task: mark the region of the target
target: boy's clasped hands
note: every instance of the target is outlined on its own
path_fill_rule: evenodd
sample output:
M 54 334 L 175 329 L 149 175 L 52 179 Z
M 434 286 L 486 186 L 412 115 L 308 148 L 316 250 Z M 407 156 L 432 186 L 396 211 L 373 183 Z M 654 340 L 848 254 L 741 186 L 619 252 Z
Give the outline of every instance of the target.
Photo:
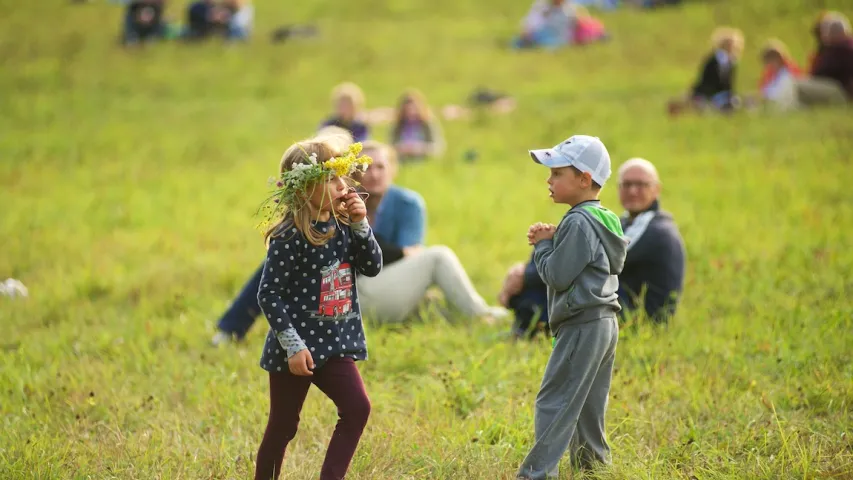
M 556 225 L 538 222 L 530 226 L 527 235 L 529 245 L 534 245 L 542 240 L 552 239 L 556 230 Z

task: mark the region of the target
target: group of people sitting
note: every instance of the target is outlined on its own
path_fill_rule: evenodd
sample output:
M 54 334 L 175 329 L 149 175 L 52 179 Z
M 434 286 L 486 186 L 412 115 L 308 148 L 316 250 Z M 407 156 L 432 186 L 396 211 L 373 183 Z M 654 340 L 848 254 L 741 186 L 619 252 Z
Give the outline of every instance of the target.
M 512 42 L 513 48 L 556 48 L 572 45 L 581 45 L 608 40 L 608 34 L 602 22 L 591 15 L 587 8 L 572 0 L 535 0 L 529 12 L 522 22 L 522 32 Z
M 337 86 L 332 94 L 336 114 L 319 125 L 320 133 L 343 133 L 364 145 L 363 153 L 374 160 L 368 171 L 355 177 L 366 197 L 367 217 L 382 251 L 384 268 L 376 277 L 358 277 L 360 307 L 368 319 L 377 323 L 400 323 L 417 317 L 422 308 L 431 304 L 447 314 L 453 312 L 491 324 L 514 314 L 515 322 L 511 332 L 517 337 L 531 336 L 547 329 L 546 288 L 532 264 L 512 266 L 498 297 L 498 305 L 490 305 L 477 291 L 456 254 L 447 245 L 425 246 L 426 206 L 422 196 L 415 191 L 395 185 L 394 180 L 402 158 L 421 157 L 437 150 L 435 133 L 406 134 L 405 130 L 416 128 L 409 124 L 420 122 L 422 130 L 429 130 L 429 118 L 421 116 L 425 105 L 420 97 L 408 91 L 400 103 L 389 145 L 371 139 L 368 124 L 355 118 L 363 102 L 363 94 L 355 85 L 348 83 Z M 620 200 L 626 211 L 622 218 L 623 229 L 631 241 L 625 266 L 620 277 L 620 296 L 626 316 L 644 315 L 656 322 L 665 322 L 673 315 L 683 287 L 685 258 L 683 242 L 671 215 L 661 210 L 658 199 L 661 187 L 657 171 L 651 163 L 642 159 L 630 159 L 618 171 Z M 213 343 L 218 344 L 244 338 L 260 312 L 257 294 L 263 271 L 261 263 L 219 321 Z M 429 294 L 435 287 L 440 291 L 448 308 Z
M 402 163 L 417 161 L 439 156 L 444 152 L 445 144 L 441 125 L 421 92 L 415 89 L 409 89 L 402 94 L 396 107 L 389 112 L 385 109 L 369 112 L 365 111 L 365 97 L 363 92 L 357 85 L 347 82 L 335 87 L 332 92 L 332 104 L 334 113 L 322 123 L 320 127 L 336 126 L 350 132 L 356 142 L 364 142 L 370 137 L 371 125 L 392 122 L 390 144 L 394 149 L 396 158 Z
M 168 22 L 164 14 L 167 6 L 167 0 L 131 0 L 126 6 L 122 36 L 122 44 L 132 45 L 154 40 L 177 38 L 189 40 L 199 40 L 218 36 L 227 40 L 246 40 L 251 32 L 254 16 L 253 6 L 244 0 L 198 0 L 191 3 L 186 9 L 184 26 L 180 27 Z
M 725 112 L 731 112 L 741 107 L 751 107 L 762 103 L 781 110 L 785 110 L 822 105 L 843 105 L 853 100 L 853 35 L 848 17 L 839 12 L 822 12 L 813 26 L 812 32 L 817 44 L 807 68 L 801 68 L 790 54 L 784 43 L 778 39 L 770 39 L 761 50 L 760 57 L 764 67 L 759 86 L 758 98 L 742 97 L 736 93 L 735 83 L 738 64 L 744 48 L 744 37 L 740 30 L 728 27 L 722 27 L 716 30 L 712 37 L 713 49 L 704 62 L 697 80 L 692 87 L 686 99 L 670 101 L 669 110 L 672 115 L 689 110 L 703 111 L 709 109 Z

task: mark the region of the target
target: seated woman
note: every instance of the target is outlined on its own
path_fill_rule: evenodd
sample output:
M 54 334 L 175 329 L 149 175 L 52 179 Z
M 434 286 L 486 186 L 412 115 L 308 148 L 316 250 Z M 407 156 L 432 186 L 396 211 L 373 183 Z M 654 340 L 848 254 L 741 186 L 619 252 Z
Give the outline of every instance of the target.
M 361 118 L 361 112 L 364 107 L 365 97 L 362 91 L 356 84 L 347 82 L 337 85 L 332 92 L 331 97 L 333 108 L 335 113 L 321 124 L 320 128 L 333 126 L 342 128 L 351 134 L 355 142 L 363 142 L 369 138 L 369 127 Z
M 188 40 L 199 40 L 215 36 L 220 36 L 230 40 L 244 40 L 249 37 L 253 23 L 254 11 L 253 7 L 243 0 L 199 0 L 190 4 L 187 11 L 187 26 L 183 36 Z
M 535 0 L 530 10 L 522 23 L 522 33 L 513 42 L 514 48 L 531 48 L 536 47 L 557 48 L 572 43 L 576 21 L 575 8 L 570 0 Z
M 163 18 L 164 8 L 164 0 L 133 0 L 127 6 L 124 22 L 122 41 L 125 45 L 130 45 L 155 39 L 161 39 L 165 37 L 167 33 L 167 26 Z
M 425 207 L 422 197 L 413 191 L 393 185 L 393 179 L 398 167 L 393 149 L 381 143 L 370 141 L 364 143 L 363 153 L 371 157 L 373 162 L 361 179 L 360 189 L 369 195 L 366 200 L 368 219 L 383 252 L 383 271 L 376 277 L 357 277 L 361 309 L 369 320 L 381 323 L 398 323 L 410 318 L 422 303 L 430 286 L 438 286 L 452 305 L 464 314 L 488 322 L 508 316 L 506 309 L 489 306 L 476 291 L 458 259 L 451 249 L 444 246 L 422 247 L 425 231 Z M 215 345 L 245 336 L 260 312 L 257 297 L 263 265 L 262 264 L 218 322 L 218 331 L 212 340 Z
M 735 93 L 735 83 L 738 60 L 744 48 L 743 35 L 740 30 L 728 27 L 720 27 L 714 31 L 712 37 L 713 51 L 706 57 L 697 80 L 692 87 L 687 100 L 675 100 L 670 103 L 669 109 L 671 114 L 677 114 L 687 109 L 691 108 L 701 111 L 709 107 L 724 112 L 730 112 L 738 106 L 739 101 Z
M 396 114 L 396 119 L 391 131 L 391 143 L 396 151 L 401 163 L 442 155 L 445 145 L 440 124 L 431 111 L 422 94 L 418 90 L 410 89 L 401 97 Z

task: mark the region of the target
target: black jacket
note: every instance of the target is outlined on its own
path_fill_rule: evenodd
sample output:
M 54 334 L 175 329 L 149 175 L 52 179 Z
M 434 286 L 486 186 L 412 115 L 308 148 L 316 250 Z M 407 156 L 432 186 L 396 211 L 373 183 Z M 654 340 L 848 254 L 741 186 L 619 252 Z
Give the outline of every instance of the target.
M 737 67 L 736 63 L 731 62 L 725 67 L 721 66 L 718 60 L 715 52 L 711 52 L 704 63 L 697 82 L 693 85 L 692 92 L 693 97 L 698 97 L 709 99 L 717 94 L 725 92 L 734 93 L 734 84 Z

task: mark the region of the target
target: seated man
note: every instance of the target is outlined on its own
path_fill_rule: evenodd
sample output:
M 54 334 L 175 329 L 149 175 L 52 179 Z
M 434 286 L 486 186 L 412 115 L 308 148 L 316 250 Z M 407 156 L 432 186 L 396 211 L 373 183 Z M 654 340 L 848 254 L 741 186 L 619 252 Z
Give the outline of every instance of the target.
M 642 306 L 647 316 L 657 323 L 665 323 L 675 313 L 683 286 L 685 270 L 685 250 L 683 241 L 671 214 L 660 210 L 659 199 L 661 185 L 657 171 L 652 162 L 635 157 L 624 163 L 618 171 L 620 202 L 626 211 L 622 216 L 622 226 L 626 236 L 630 238 L 625 265 L 619 277 L 620 287 L 618 292 L 623 308 L 623 316 Z
M 618 172 L 620 201 L 626 212 L 621 219 L 624 234 L 630 238 L 625 265 L 619 277 L 620 285 L 619 294 L 623 318 L 641 307 L 648 317 L 657 323 L 666 322 L 675 312 L 683 286 L 685 266 L 685 254 L 683 241 L 671 215 L 660 210 L 658 198 L 660 193 L 660 182 L 655 166 L 646 160 L 634 158 L 622 165 Z M 499 302 L 514 311 L 516 319 L 513 333 L 519 338 L 529 332 L 531 337 L 539 331 L 547 330 L 547 302 L 545 285 L 539 277 L 534 266 L 530 263 L 526 266 L 522 264 L 516 264 L 510 269 L 499 296 Z M 530 326 L 538 314 L 536 327 Z

